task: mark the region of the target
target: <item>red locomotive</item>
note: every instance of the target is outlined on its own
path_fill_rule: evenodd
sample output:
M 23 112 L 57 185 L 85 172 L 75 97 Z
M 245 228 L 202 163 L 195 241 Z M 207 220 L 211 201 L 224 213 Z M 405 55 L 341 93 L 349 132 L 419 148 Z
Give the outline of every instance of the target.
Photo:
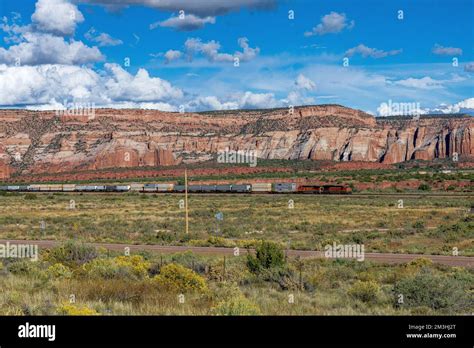
M 340 185 L 317 185 L 306 184 L 302 185 L 298 185 L 297 190 L 297 192 L 302 193 L 325 194 L 350 194 L 352 193 L 352 189 L 348 186 Z

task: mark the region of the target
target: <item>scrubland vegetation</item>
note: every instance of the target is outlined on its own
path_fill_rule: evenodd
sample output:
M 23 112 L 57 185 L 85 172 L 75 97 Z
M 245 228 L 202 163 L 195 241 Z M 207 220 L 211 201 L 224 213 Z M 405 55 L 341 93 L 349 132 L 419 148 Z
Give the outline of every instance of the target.
M 474 309 L 474 273 L 471 269 L 433 265 L 429 259 L 417 259 L 408 264 L 394 265 L 373 264 L 369 262 L 334 260 L 302 260 L 286 258 L 282 249 L 276 244 L 265 242 L 259 244 L 255 253 L 231 257 L 204 257 L 186 253 L 163 255 L 145 253 L 126 255 L 113 253 L 74 242 L 68 242 L 58 247 L 42 251 L 40 259 L 36 262 L 24 259 L 4 259 L 1 264 L 0 277 L 0 314 L 9 315 L 152 315 L 290 315 L 439 314 L 469 315 Z
M 474 219 L 469 210 L 474 203 L 474 197 L 456 197 L 362 196 L 286 195 L 190 195 L 189 202 L 190 234 L 185 234 L 184 212 L 179 203 L 184 197 L 178 194 L 141 194 L 137 193 L 117 194 L 27 194 L 10 194 L 1 197 L 0 239 L 49 239 L 60 240 L 75 239 L 80 241 L 172 245 L 253 247 L 261 240 L 270 240 L 283 244 L 285 248 L 321 250 L 329 243 L 364 243 L 366 252 L 382 252 L 436 254 L 452 255 L 453 248 L 458 248 L 460 256 L 474 255 Z M 215 217 L 216 212 L 223 212 L 224 220 L 218 222 Z M 74 200 L 75 209 L 70 209 L 70 200 Z

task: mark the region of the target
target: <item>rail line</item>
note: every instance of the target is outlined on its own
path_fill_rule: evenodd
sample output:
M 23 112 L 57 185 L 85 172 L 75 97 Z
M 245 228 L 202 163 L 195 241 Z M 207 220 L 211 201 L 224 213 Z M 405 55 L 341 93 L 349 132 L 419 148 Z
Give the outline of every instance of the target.
M 347 194 L 325 193 L 321 194 L 317 193 L 285 192 L 284 193 L 268 192 L 247 192 L 243 193 L 237 192 L 188 192 L 188 195 L 217 196 L 235 195 L 244 196 L 274 196 L 276 197 L 288 195 L 309 196 L 328 196 L 333 197 L 356 198 L 385 197 L 398 197 L 427 198 L 431 197 L 440 198 L 459 198 L 463 197 L 468 198 L 474 198 L 474 192 L 454 194 L 433 193 L 429 194 L 419 193 L 357 193 Z M 52 194 L 85 195 L 96 194 L 100 195 L 113 194 L 156 194 L 161 195 L 165 194 L 176 195 L 184 195 L 184 192 L 174 192 L 170 191 L 166 192 L 140 191 L 114 192 L 116 191 L 33 191 L 8 191 L 9 193 L 18 194 L 32 193 L 33 194 Z

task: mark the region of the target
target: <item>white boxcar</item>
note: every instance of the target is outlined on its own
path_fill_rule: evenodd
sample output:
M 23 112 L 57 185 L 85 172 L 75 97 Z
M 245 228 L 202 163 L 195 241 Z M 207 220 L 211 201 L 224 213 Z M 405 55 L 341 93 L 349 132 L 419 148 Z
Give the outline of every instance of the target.
M 28 187 L 28 191 L 40 191 L 40 187 L 42 186 L 39 185 L 29 185 Z
M 158 192 L 168 192 L 173 191 L 174 185 L 175 184 L 157 184 L 156 187 Z
M 62 191 L 62 185 L 60 184 L 53 184 L 48 186 L 48 191 Z
M 253 184 L 252 185 L 252 192 L 271 192 L 272 190 L 272 184 L 270 183 L 255 183 Z
M 74 184 L 63 184 L 63 191 L 70 192 L 75 191 L 75 189 L 76 185 Z
M 142 191 L 144 187 L 144 185 L 142 184 L 132 183 L 130 186 L 130 190 L 133 191 Z

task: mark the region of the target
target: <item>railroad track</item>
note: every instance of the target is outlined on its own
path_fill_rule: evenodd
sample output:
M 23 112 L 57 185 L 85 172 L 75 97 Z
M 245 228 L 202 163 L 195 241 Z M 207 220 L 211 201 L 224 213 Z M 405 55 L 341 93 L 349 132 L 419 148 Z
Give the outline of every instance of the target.
M 278 193 L 271 192 L 245 193 L 233 192 L 235 193 L 223 192 L 188 192 L 188 195 L 216 196 L 214 195 L 223 196 L 229 195 L 252 196 L 271 196 L 278 197 L 290 195 L 305 196 L 326 196 L 335 197 L 358 198 L 383 197 L 395 197 L 426 198 L 430 197 L 443 198 L 474 198 L 474 192 L 470 193 L 450 194 L 438 194 L 434 193 L 430 194 L 410 193 L 367 193 L 338 194 L 300 193 L 296 192 Z M 119 192 L 109 191 L 83 191 L 79 192 L 75 191 L 7 191 L 10 193 L 25 194 L 23 193 L 44 194 L 56 194 L 58 193 L 70 195 L 96 194 L 101 195 L 112 194 L 114 195 L 131 193 L 144 194 L 156 194 L 161 195 L 165 194 L 178 195 L 184 195 L 184 192 L 154 192 L 150 191 L 146 192 L 136 191 Z
M 160 253 L 173 253 L 189 251 L 197 254 L 206 255 L 234 255 L 234 249 L 225 247 L 206 247 L 184 246 L 166 246 L 139 244 L 93 243 L 85 243 L 95 247 L 100 247 L 114 251 L 124 251 L 127 247 L 131 252 L 146 251 Z M 474 257 L 460 256 L 433 255 L 415 254 L 374 253 L 365 253 L 365 259 L 371 261 L 383 263 L 394 264 L 406 263 L 421 257 L 427 258 L 437 263 L 449 266 L 474 267 Z M 51 248 L 60 245 L 64 241 L 44 240 L 0 240 L 0 244 L 5 244 L 8 242 L 11 244 L 35 244 L 42 248 Z M 324 252 L 319 251 L 301 250 L 287 250 L 286 252 L 289 257 L 314 258 L 324 258 Z M 248 251 L 253 252 L 253 249 L 241 249 L 239 254 L 246 254 Z

